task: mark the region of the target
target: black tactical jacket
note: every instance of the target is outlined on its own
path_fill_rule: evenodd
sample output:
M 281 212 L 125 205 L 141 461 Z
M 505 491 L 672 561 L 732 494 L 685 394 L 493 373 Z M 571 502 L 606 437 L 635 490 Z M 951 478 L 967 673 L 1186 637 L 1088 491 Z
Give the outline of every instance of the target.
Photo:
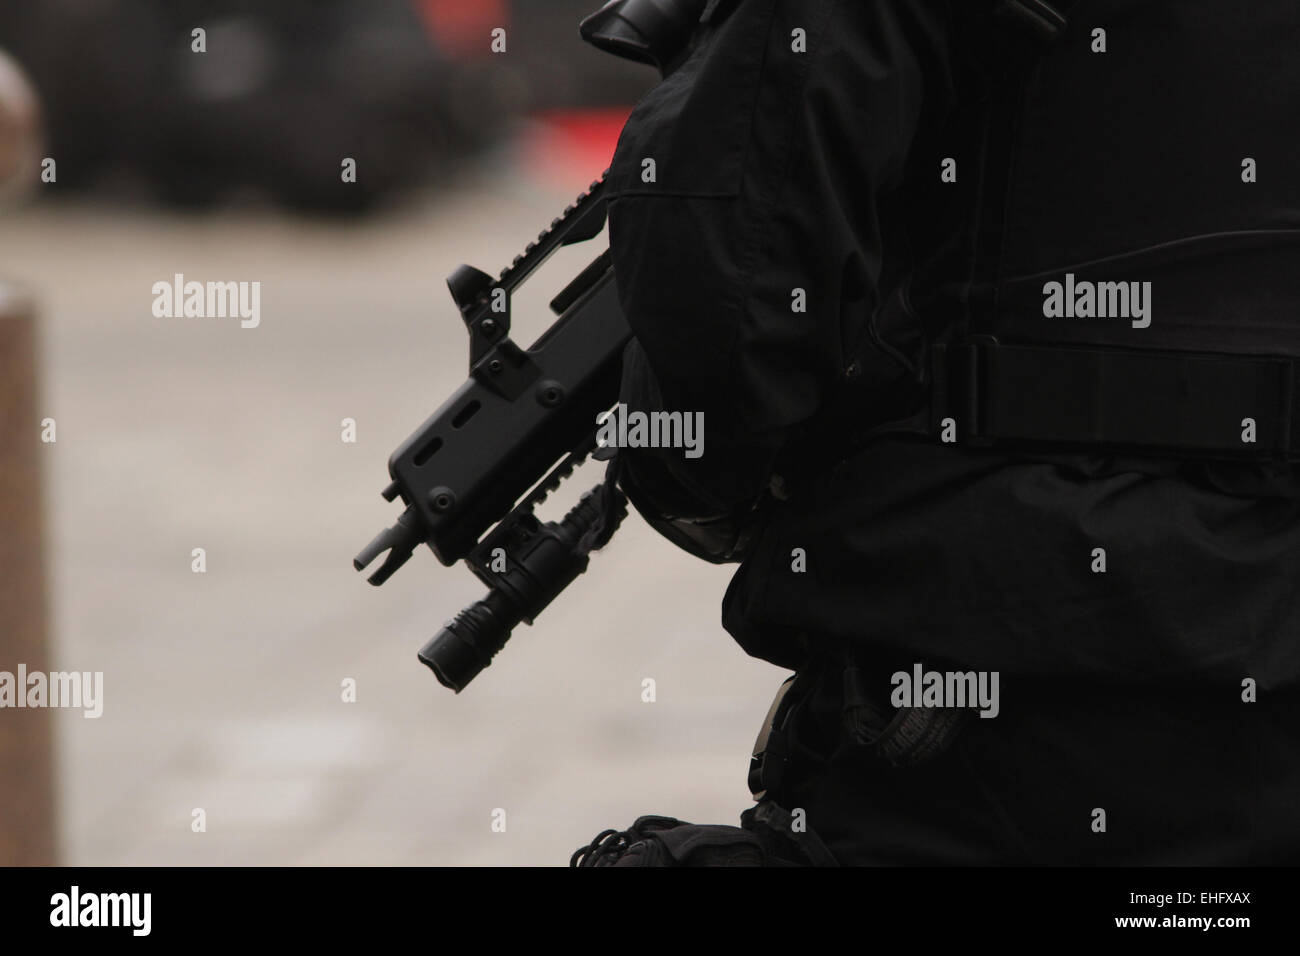
M 1208 681 L 1234 693 L 1245 676 L 1270 689 L 1300 683 L 1300 480 L 1291 466 L 1198 462 L 1098 453 L 1022 453 L 964 448 L 917 435 L 882 433 L 853 447 L 851 434 L 908 415 L 923 398 L 918 382 L 928 343 L 943 340 L 976 311 L 1026 339 L 1300 355 L 1300 7 L 1290 0 L 1239 5 L 1213 0 L 1084 0 L 1060 43 L 1018 68 L 1011 101 L 997 82 L 1019 53 L 974 0 L 736 0 L 715 4 L 688 60 L 640 102 L 625 129 L 610 173 L 612 247 L 621 300 L 639 343 L 627 354 L 623 398 L 634 408 L 705 412 L 705 448 L 698 460 L 667 449 L 627 450 L 628 482 L 663 514 L 692 517 L 724 514 L 766 496 L 776 473 L 789 489 L 788 500 L 772 500 L 724 602 L 724 624 L 749 653 L 794 668 L 816 644 L 842 642 L 895 661 L 944 660 L 1012 675 L 1084 678 L 1114 683 Z M 1105 318 L 1045 318 L 1043 284 L 1066 277 L 1152 282 L 1150 327 Z

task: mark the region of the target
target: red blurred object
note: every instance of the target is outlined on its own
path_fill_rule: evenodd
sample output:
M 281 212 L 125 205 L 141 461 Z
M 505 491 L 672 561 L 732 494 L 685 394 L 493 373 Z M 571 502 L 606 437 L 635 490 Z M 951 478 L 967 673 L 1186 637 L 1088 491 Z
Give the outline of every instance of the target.
M 619 136 L 630 114 L 630 107 L 597 109 L 546 111 L 538 114 L 537 119 L 546 124 L 576 153 L 583 153 L 583 158 L 607 164 L 613 154 Z
M 537 125 L 525 144 L 529 165 L 547 179 L 562 185 L 582 188 L 607 168 L 612 158 L 620 133 L 628 118 L 631 106 L 614 108 L 543 111 L 532 116 Z
M 508 27 L 509 13 L 506 0 L 416 0 L 417 10 L 438 47 L 451 56 L 458 58 L 468 58 L 490 54 L 491 30 L 500 27 Z

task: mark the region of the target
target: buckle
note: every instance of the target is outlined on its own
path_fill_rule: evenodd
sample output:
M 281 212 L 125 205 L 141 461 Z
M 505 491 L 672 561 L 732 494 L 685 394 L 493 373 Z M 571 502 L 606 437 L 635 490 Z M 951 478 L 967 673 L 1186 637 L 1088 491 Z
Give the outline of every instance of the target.
M 934 345 L 931 350 L 932 399 L 930 428 L 932 433 L 944 440 L 947 419 L 951 418 L 955 426 L 955 440 L 944 443 L 972 447 L 992 447 L 996 442 L 986 434 L 983 426 L 984 390 L 990 367 L 995 360 L 999 340 L 993 335 L 977 334 L 955 343 Z

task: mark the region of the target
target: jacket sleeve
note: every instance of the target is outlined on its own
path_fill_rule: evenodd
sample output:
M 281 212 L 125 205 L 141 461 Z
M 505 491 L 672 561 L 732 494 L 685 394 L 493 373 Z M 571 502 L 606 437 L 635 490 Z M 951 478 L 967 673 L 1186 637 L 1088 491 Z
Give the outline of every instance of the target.
M 712 5 L 685 61 L 639 103 L 625 126 L 607 180 L 612 255 L 620 300 L 636 338 L 626 354 L 622 398 L 629 410 L 703 412 L 703 455 L 688 459 L 680 449 L 629 448 L 624 468 L 645 499 L 680 517 L 717 516 L 756 499 L 768 483 L 775 459 L 797 430 L 820 410 L 862 341 L 879 300 L 885 236 L 881 213 L 903 180 L 912 147 L 922 129 L 936 122 L 950 96 L 948 4 L 942 0 L 726 0 Z

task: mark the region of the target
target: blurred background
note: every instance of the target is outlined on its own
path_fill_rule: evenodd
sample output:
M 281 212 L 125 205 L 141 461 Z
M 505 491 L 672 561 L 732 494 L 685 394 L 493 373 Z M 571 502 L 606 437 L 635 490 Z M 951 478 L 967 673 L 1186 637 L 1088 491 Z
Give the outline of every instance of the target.
M 495 273 L 605 168 L 628 110 L 656 74 L 584 46 L 576 26 L 599 0 L 0 0 L 0 456 L 0 670 L 103 671 L 103 712 L 0 709 L 0 863 L 559 865 L 600 830 L 655 813 L 732 824 L 747 805 L 747 754 L 782 672 L 744 656 L 719 626 L 719 604 L 731 571 L 688 558 L 631 517 L 589 570 L 458 697 L 415 660 L 418 647 L 483 588 L 465 568 L 444 569 L 426 548 L 380 590 L 351 569 L 351 557 L 400 510 L 382 500 L 388 454 L 466 378 L 467 339 L 443 280 L 462 261 Z M 261 324 L 248 330 L 236 319 L 154 317 L 152 284 L 185 280 L 261 283 Z M 515 339 L 529 344 L 548 323 L 547 301 L 599 251 L 604 238 L 560 252 L 514 301 Z M 552 518 L 601 476 L 588 465 L 544 517 Z M 345 158 L 356 160 L 356 183 L 339 175 Z M 343 419 L 356 420 L 356 442 L 343 441 Z M 206 571 L 192 571 L 193 549 L 204 548 Z

